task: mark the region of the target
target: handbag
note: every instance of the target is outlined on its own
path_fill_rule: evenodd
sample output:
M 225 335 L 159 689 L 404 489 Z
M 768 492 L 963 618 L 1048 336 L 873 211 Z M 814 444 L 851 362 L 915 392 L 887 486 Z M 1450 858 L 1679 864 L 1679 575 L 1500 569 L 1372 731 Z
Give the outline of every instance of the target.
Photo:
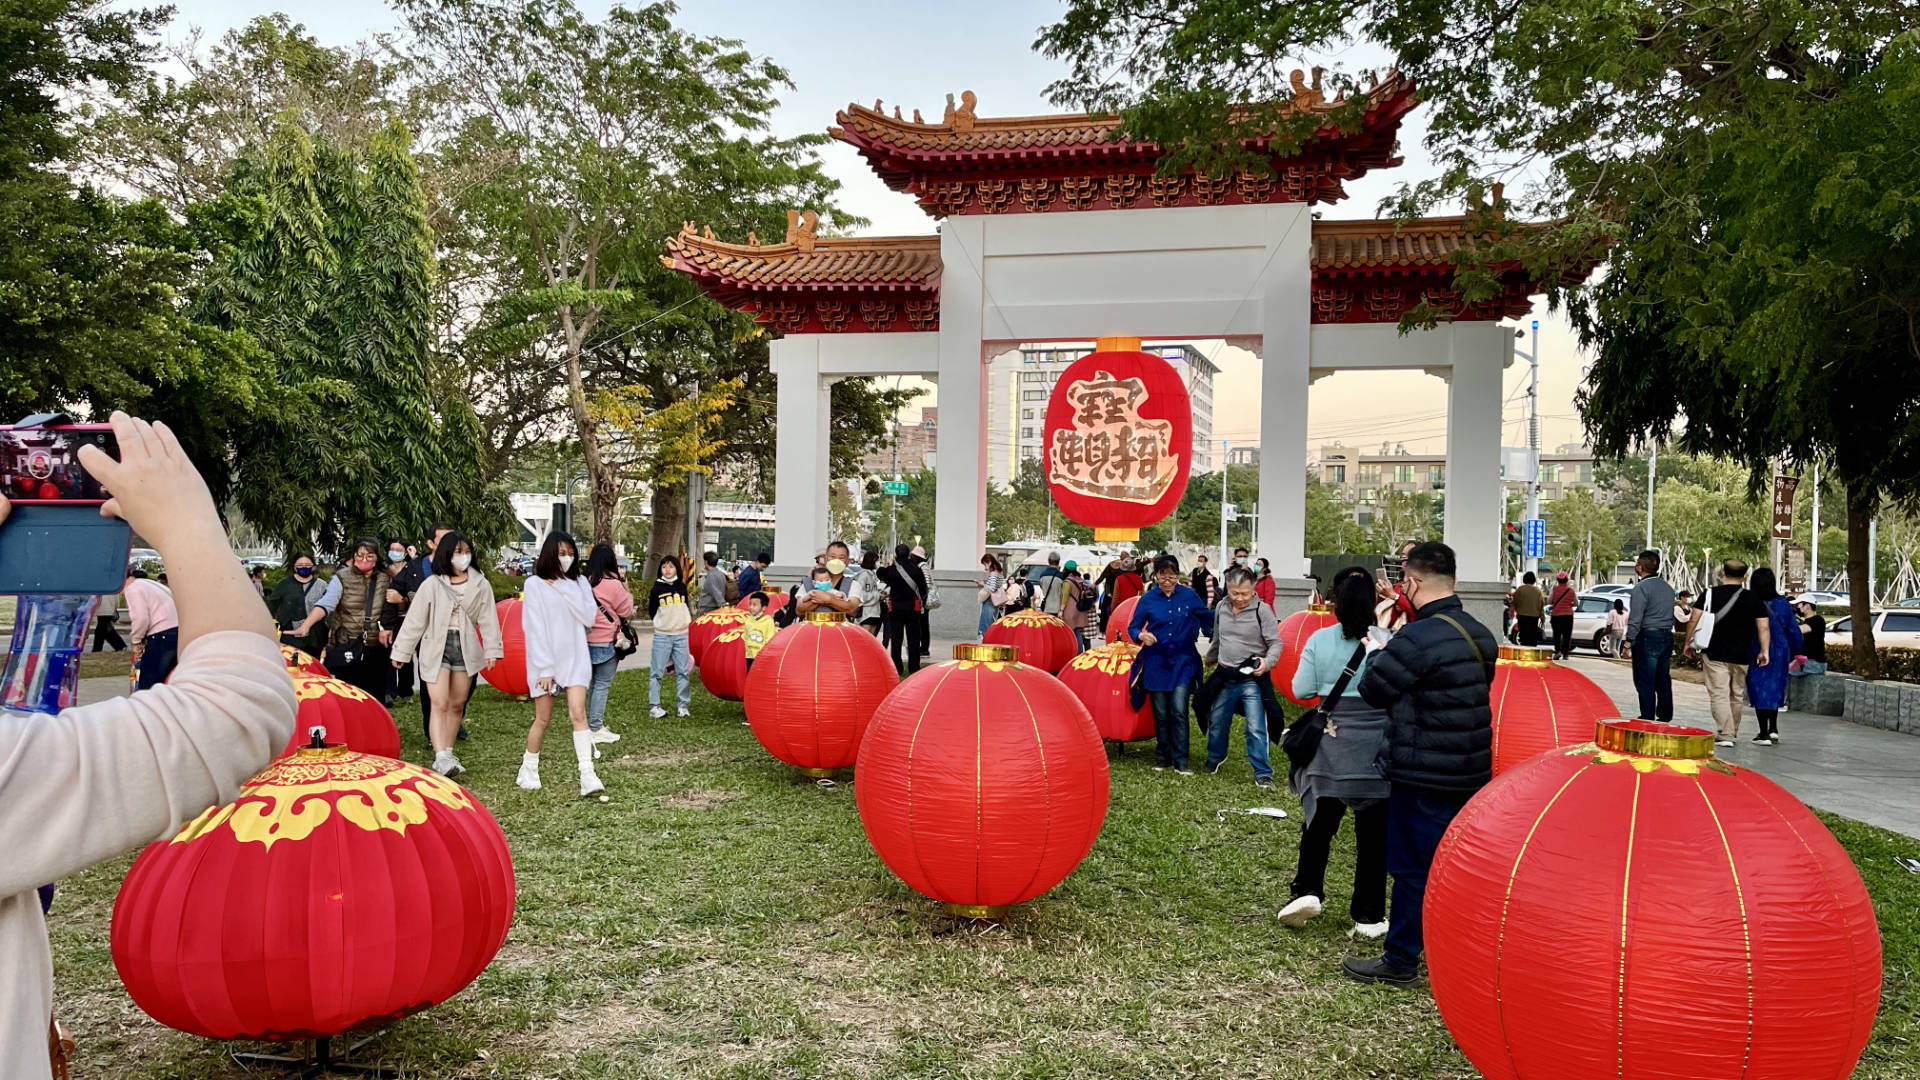
M 1308 710 L 1286 729 L 1282 738 L 1282 749 L 1288 760 L 1290 778 L 1310 765 L 1319 748 L 1320 742 L 1328 726 L 1328 719 L 1365 656 L 1366 646 L 1363 641 L 1355 649 L 1348 663 L 1332 689 L 1319 705 Z
M 1726 604 L 1717 612 L 1710 610 L 1702 611 L 1691 640 L 1693 645 L 1700 650 L 1704 650 L 1710 645 L 1713 631 L 1718 620 L 1727 616 L 1745 592 L 1745 588 L 1738 588 L 1730 597 Z
M 597 596 L 595 602 L 601 614 L 617 627 L 618 635 L 614 644 L 614 653 L 616 661 L 622 660 L 638 651 L 639 645 L 637 633 L 628 621 L 616 617 Z

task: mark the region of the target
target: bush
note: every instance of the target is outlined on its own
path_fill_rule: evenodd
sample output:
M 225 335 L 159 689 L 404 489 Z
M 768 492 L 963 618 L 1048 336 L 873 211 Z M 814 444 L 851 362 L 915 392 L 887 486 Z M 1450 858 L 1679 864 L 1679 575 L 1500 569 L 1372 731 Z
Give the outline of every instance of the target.
M 1880 679 L 1920 683 L 1920 649 L 1901 647 L 1876 647 L 1880 668 Z M 1856 671 L 1851 645 L 1830 642 L 1827 646 L 1829 670 L 1853 675 Z

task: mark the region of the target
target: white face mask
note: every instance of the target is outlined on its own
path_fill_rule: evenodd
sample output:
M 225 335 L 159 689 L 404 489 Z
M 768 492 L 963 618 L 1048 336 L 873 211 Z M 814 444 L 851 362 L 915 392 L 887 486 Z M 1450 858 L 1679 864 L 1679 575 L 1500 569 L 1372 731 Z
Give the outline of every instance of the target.
M 468 569 L 471 563 L 472 555 L 465 553 L 460 553 L 452 556 L 451 563 L 456 571 L 464 572 Z
M 563 554 L 557 556 L 558 563 L 560 568 L 563 573 L 570 569 L 574 561 L 574 556 Z

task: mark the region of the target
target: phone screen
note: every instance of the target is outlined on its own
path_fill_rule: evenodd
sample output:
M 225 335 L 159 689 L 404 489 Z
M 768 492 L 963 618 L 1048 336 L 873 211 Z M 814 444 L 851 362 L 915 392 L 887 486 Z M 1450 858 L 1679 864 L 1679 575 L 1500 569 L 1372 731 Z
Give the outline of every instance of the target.
M 108 425 L 65 425 L 54 427 L 0 427 L 0 490 L 12 503 L 32 503 L 100 504 L 110 498 L 106 491 L 81 465 L 77 454 L 83 445 L 95 445 L 117 460 L 117 440 Z

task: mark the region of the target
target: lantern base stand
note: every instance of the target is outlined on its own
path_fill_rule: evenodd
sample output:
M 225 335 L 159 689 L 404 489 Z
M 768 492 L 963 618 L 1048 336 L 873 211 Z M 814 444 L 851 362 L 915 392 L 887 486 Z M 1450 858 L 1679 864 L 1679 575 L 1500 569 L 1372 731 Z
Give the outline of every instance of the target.
M 233 1059 L 243 1065 L 277 1067 L 303 1080 L 314 1080 L 331 1075 L 396 1078 L 401 1075 L 399 1071 L 388 1067 L 351 1061 L 351 1056 L 376 1039 L 376 1035 L 349 1046 L 344 1057 L 334 1057 L 330 1038 L 316 1039 L 307 1044 L 310 1052 L 297 1056 L 250 1053 L 232 1054 Z
M 1008 905 L 974 905 L 950 903 L 943 903 L 944 910 L 951 915 L 963 918 L 999 921 L 1003 920 L 1009 909 Z
M 834 777 L 838 770 L 827 768 L 805 767 L 796 767 L 802 776 L 817 779 L 826 779 Z

